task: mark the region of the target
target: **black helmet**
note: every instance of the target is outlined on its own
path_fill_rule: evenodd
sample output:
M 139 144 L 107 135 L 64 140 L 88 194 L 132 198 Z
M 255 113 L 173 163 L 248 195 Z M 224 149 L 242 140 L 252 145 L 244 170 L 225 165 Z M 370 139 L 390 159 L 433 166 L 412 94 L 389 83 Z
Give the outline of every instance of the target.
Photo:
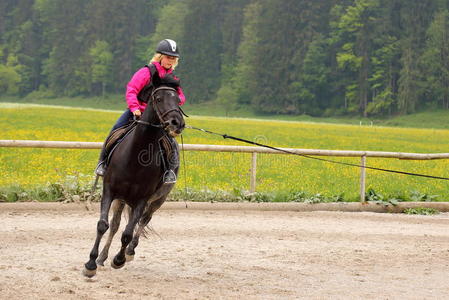
M 178 57 L 179 57 L 179 53 L 178 48 L 176 42 L 170 39 L 165 39 L 161 41 L 160 41 L 156 49 L 156 52 L 159 53 L 171 56 Z

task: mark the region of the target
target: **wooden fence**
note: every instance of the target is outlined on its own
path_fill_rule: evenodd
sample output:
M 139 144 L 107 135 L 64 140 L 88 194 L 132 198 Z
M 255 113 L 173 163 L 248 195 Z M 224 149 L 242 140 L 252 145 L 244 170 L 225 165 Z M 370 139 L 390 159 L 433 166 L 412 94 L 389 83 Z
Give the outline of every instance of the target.
M 387 158 L 391 158 L 407 160 L 422 160 L 449 159 L 449 153 L 422 154 L 418 153 L 386 152 L 372 151 L 352 151 L 330 150 L 304 149 L 292 148 L 280 148 L 297 154 L 316 156 L 349 157 L 360 157 L 360 200 L 364 202 L 365 196 L 366 168 L 364 168 L 368 157 Z M 267 148 L 247 146 L 206 145 L 202 144 L 184 144 L 184 150 L 189 151 L 227 152 L 233 152 L 252 153 L 251 162 L 250 192 L 256 192 L 257 156 L 258 153 L 283 154 L 289 154 Z M 40 148 L 77 149 L 101 149 L 103 142 L 80 142 L 58 141 L 13 140 L 0 140 L 0 147 Z

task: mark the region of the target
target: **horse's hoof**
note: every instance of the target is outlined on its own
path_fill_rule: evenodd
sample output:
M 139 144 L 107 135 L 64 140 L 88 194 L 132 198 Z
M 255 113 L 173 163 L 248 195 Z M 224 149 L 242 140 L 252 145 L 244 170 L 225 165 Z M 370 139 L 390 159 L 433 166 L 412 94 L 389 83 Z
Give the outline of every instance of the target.
M 130 262 L 134 260 L 134 255 L 131 255 L 125 254 L 126 262 Z
M 96 275 L 96 269 L 92 270 L 90 270 L 85 267 L 82 272 L 82 274 L 86 277 L 91 278 Z
M 112 259 L 111 263 L 111 267 L 115 269 L 119 269 L 123 267 L 125 264 L 125 262 L 124 262 L 121 264 L 116 264 L 114 259 L 113 261 Z

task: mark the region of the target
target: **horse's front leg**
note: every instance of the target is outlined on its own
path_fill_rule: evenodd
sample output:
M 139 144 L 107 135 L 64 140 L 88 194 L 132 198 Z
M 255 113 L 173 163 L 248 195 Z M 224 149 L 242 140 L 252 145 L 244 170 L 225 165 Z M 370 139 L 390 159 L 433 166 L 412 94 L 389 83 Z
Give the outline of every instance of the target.
M 116 269 L 123 267 L 126 261 L 125 254 L 126 247 L 128 246 L 131 241 L 133 237 L 134 228 L 140 219 L 143 213 L 146 203 L 147 202 L 143 200 L 138 202 L 138 205 L 132 209 L 131 217 L 122 235 L 121 240 L 122 245 L 120 250 L 111 263 L 111 266 Z
M 167 196 L 166 195 L 151 203 L 144 212 L 139 222 L 139 226 L 131 242 L 127 248 L 126 251 L 126 262 L 134 260 L 135 250 L 139 242 L 139 239 L 145 228 L 151 220 L 154 212 L 159 209 L 164 202 Z
M 97 266 L 96 261 L 98 254 L 98 250 L 100 242 L 102 237 L 109 227 L 108 220 L 108 216 L 112 201 L 113 200 L 110 192 L 104 187 L 101 203 L 101 208 L 100 219 L 97 224 L 97 233 L 95 242 L 93 247 L 90 253 L 90 257 L 89 261 L 85 265 L 85 267 L 82 274 L 88 277 L 93 277 L 96 273 Z
M 104 262 L 108 257 L 108 253 L 114 236 L 118 230 L 121 220 L 121 215 L 124 208 L 125 204 L 124 202 L 119 200 L 115 200 L 112 205 L 113 216 L 111 221 L 109 234 L 106 242 L 96 262 L 97 262 L 98 265 L 104 266 Z

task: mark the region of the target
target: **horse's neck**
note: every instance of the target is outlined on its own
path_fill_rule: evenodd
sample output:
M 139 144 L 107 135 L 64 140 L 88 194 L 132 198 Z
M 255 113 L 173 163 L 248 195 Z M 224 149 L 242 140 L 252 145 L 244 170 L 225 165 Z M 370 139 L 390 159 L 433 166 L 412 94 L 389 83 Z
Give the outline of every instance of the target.
M 154 109 L 151 104 L 152 103 L 148 103 L 147 107 L 142 116 L 141 120 L 145 122 L 147 122 L 151 124 L 158 124 L 159 122 L 157 115 Z
M 152 140 L 161 136 L 163 133 L 161 128 L 150 125 L 144 124 L 138 124 L 135 130 L 134 136 L 133 138 L 137 140 L 143 140 L 147 141 L 148 140 Z
M 134 139 L 133 144 L 137 146 L 143 143 L 147 145 L 151 141 L 159 139 L 162 134 L 163 134 L 163 130 L 159 127 L 153 125 L 159 125 L 158 119 L 155 112 L 150 105 L 149 105 L 142 116 L 141 120 L 147 124 L 138 124 L 136 128 L 134 133 L 133 138 Z

